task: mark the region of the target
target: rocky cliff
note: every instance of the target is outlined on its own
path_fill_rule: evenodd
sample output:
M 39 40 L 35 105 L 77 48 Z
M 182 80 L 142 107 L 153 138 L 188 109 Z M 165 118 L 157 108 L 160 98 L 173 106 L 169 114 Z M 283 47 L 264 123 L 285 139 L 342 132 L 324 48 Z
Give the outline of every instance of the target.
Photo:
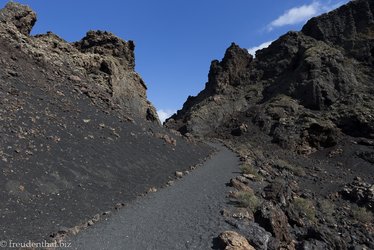
M 145 119 L 158 122 L 158 117 L 154 107 L 147 99 L 146 92 L 147 88 L 143 80 L 135 70 L 135 60 L 134 53 L 135 45 L 133 41 L 126 42 L 109 32 L 101 31 L 89 31 L 81 41 L 73 43 L 68 43 L 51 32 L 42 35 L 30 36 L 30 32 L 36 21 L 36 14 L 29 8 L 10 1 L 0 13 L 0 29 L 2 40 L 31 57 L 41 67 L 47 66 L 53 68 L 53 73 L 59 77 L 66 77 L 77 91 L 84 93 L 99 105 L 116 110 L 128 117 Z
M 197 97 L 189 97 L 182 109 L 166 121 L 166 126 L 180 131 L 185 134 L 189 133 L 199 136 L 216 135 L 220 128 L 229 126 L 235 134 L 244 121 L 241 117 L 260 127 L 264 132 L 272 136 L 274 141 L 285 147 L 303 151 L 308 147 L 317 148 L 335 145 L 340 135 L 360 136 L 374 139 L 373 94 L 373 62 L 374 36 L 373 1 L 358 0 L 350 3 L 336 10 L 310 20 L 300 32 L 289 32 L 272 43 L 268 48 L 258 51 L 255 59 L 245 50 L 232 43 L 221 62 L 217 61 L 212 62 L 206 87 Z

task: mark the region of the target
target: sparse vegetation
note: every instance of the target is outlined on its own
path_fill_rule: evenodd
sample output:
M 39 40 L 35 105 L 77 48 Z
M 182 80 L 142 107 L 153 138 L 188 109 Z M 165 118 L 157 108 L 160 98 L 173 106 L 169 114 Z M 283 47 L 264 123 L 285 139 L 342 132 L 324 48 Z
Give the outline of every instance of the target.
M 246 162 L 241 166 L 241 170 L 243 174 L 248 174 L 253 175 L 255 180 L 260 181 L 261 179 L 261 177 L 257 170 L 255 169 L 254 168 L 250 163 Z
M 319 209 L 322 214 L 324 219 L 329 222 L 333 222 L 334 221 L 334 217 L 333 215 L 335 211 L 335 205 L 330 201 L 326 199 L 324 199 L 320 201 L 319 200 L 318 205 Z
M 315 207 L 312 201 L 310 200 L 299 197 L 298 197 L 294 199 L 292 203 L 293 204 L 295 209 L 301 214 L 303 215 L 309 220 L 313 222 L 317 221 L 316 220 L 316 212 Z
M 372 213 L 373 212 L 368 211 L 365 207 L 359 207 L 357 206 L 353 208 L 352 211 L 353 218 L 364 224 L 369 223 L 374 221 L 374 217 Z
M 250 192 L 241 191 L 236 194 L 236 196 L 240 206 L 248 208 L 253 211 L 257 210 L 261 203 L 260 200 L 254 193 Z
M 305 171 L 302 167 L 293 165 L 286 161 L 281 159 L 278 159 L 274 161 L 272 165 L 276 168 L 281 170 L 285 170 L 289 171 L 294 174 L 298 176 L 304 176 L 306 175 Z

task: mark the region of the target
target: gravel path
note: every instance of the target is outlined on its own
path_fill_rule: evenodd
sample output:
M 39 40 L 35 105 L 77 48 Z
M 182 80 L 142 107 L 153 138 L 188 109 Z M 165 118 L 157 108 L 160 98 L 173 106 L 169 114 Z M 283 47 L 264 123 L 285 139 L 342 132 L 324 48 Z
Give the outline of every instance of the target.
M 202 166 L 183 178 L 176 181 L 174 185 L 137 199 L 108 219 L 89 228 L 73 238 L 67 239 L 73 249 L 143 249 L 211 249 L 213 245 L 213 239 L 222 231 L 231 229 L 219 213 L 227 204 L 226 196 L 228 189 L 225 184 L 233 177 L 238 170 L 238 159 L 236 155 L 223 146 L 214 145 L 220 150 Z

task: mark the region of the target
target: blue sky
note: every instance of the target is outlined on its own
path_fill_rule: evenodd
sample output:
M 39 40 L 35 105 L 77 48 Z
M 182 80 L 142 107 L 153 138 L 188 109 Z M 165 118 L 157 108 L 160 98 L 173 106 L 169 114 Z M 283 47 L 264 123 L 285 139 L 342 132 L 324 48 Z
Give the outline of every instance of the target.
M 227 47 L 233 42 L 252 51 L 259 46 L 263 47 L 289 30 L 299 30 L 308 18 L 332 9 L 349 1 L 347 0 L 283 0 L 279 1 L 269 0 L 256 1 L 252 0 L 141 0 L 105 0 L 76 1 L 66 0 L 20 0 L 16 2 L 27 4 L 38 13 L 38 21 L 32 32 L 34 34 L 51 31 L 68 41 L 76 41 L 81 39 L 88 30 L 107 30 L 126 40 L 134 40 L 136 45 L 136 69 L 142 76 L 148 87 L 148 96 L 159 111 L 162 117 L 167 116 L 181 107 L 188 95 L 195 95 L 204 88 L 210 64 L 213 59 L 221 59 Z M 0 0 L 2 8 L 7 1 Z

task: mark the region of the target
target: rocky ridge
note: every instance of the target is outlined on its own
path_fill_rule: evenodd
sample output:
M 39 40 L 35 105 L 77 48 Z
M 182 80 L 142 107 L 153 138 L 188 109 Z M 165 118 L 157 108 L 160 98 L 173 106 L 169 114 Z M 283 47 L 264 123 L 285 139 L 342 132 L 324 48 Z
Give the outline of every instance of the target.
M 89 31 L 82 40 L 74 43 L 67 42 L 51 32 L 42 35 L 30 36 L 31 30 L 37 19 L 35 13 L 28 7 L 10 1 L 0 12 L 0 30 L 2 39 L 34 59 L 39 66 L 53 68 L 55 75 L 66 77 L 73 83 L 76 90 L 88 96 L 99 105 L 116 110 L 126 116 L 159 122 L 155 108 L 147 99 L 146 93 L 147 87 L 139 74 L 135 72 L 135 60 L 134 53 L 135 45 L 133 41 L 125 41 L 106 31 Z
M 234 233 L 224 233 L 219 236 L 223 249 L 240 240 L 240 245 L 248 243 L 256 249 L 374 249 L 373 201 L 374 109 L 373 60 L 374 40 L 374 2 L 369 0 L 356 0 L 326 14 L 313 18 L 306 23 L 300 32 L 289 32 L 272 43 L 268 48 L 258 51 L 254 57 L 234 43 L 229 47 L 221 61 L 214 60 L 211 65 L 206 86 L 196 97 L 189 97 L 180 110 L 165 122 L 165 126 L 179 131 L 187 137 L 216 138 L 220 139 L 240 156 L 242 163 L 241 175 L 231 180 L 229 185 L 237 190 L 227 194 L 233 206 L 231 210 L 222 212 L 227 222 L 235 228 Z
M 341 134 L 370 138 L 374 138 L 374 131 L 372 87 L 373 75 L 372 69 L 373 53 L 373 2 L 360 0 L 352 2 L 327 14 L 311 19 L 303 28 L 301 32 L 289 32 L 271 44 L 268 48 L 258 51 L 255 58 L 245 50 L 234 44 L 228 48 L 221 62 L 216 60 L 212 62 L 205 89 L 195 97 L 189 97 L 182 109 L 166 121 L 166 126 L 180 131 L 184 134 L 189 133 L 199 136 L 218 134 L 217 127 L 230 126 L 233 130 L 241 125 L 238 117 L 245 116 L 265 132 L 273 137 L 274 141 L 286 148 L 302 151 L 310 147 L 315 148 L 335 145 Z

